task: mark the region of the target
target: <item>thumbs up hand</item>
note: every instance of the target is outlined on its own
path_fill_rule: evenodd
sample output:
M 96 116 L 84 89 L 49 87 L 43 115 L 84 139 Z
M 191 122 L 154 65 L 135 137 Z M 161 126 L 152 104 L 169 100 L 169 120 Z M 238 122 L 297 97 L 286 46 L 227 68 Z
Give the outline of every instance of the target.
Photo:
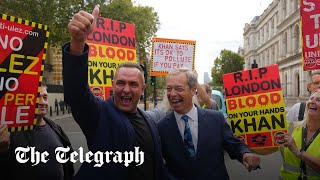
M 71 37 L 70 44 L 70 53 L 77 55 L 83 54 L 82 53 L 85 45 L 85 41 L 86 41 L 88 35 L 91 34 L 94 28 L 96 20 L 99 14 L 99 7 L 96 6 L 91 14 L 87 12 L 83 11 L 80 11 L 74 15 L 68 25 L 68 31 Z

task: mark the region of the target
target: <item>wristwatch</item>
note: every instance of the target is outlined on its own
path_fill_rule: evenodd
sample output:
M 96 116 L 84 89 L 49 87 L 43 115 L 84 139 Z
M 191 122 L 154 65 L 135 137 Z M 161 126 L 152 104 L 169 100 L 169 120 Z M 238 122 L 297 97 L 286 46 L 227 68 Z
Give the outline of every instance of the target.
M 300 157 L 303 151 L 303 149 L 299 148 L 301 149 L 296 150 L 298 151 L 293 152 L 294 155 L 298 157 Z

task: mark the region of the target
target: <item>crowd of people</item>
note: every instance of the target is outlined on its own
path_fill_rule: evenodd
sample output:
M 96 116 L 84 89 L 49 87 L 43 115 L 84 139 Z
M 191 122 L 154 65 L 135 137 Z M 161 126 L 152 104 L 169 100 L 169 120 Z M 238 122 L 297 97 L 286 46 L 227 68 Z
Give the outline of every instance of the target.
M 210 97 L 210 87 L 198 83 L 196 73 L 186 68 L 180 68 L 172 71 L 167 75 L 166 94 L 166 99 L 160 108 L 145 112 L 137 107 L 139 101 L 145 87 L 143 71 L 139 65 L 134 63 L 124 63 L 119 65 L 116 70 L 112 85 L 113 96 L 106 100 L 102 100 L 94 96 L 90 90 L 88 83 L 88 57 L 89 47 L 86 43 L 87 36 L 93 31 L 94 24 L 99 12 L 99 8 L 95 7 L 92 13 L 81 11 L 75 14 L 68 25 L 68 30 L 70 34 L 70 42 L 63 45 L 63 79 L 65 100 L 67 104 L 71 106 L 73 116 L 86 137 L 88 148 L 91 152 L 126 152 L 133 151 L 134 147 L 139 147 L 144 153 L 144 163 L 138 166 L 134 163 L 127 167 L 120 163 L 112 162 L 104 164 L 101 168 L 94 167 L 93 163 L 84 162 L 75 176 L 72 162 L 62 164 L 55 161 L 35 166 L 18 163 L 15 158 L 15 148 L 21 146 L 33 146 L 40 150 L 46 150 L 53 153 L 55 147 L 71 147 L 71 143 L 61 128 L 45 116 L 48 110 L 48 94 L 45 86 L 41 86 L 38 120 L 34 130 L 9 133 L 5 131 L 6 126 L 0 125 L 0 165 L 6 169 L 1 169 L 1 179 L 19 179 L 24 178 L 31 179 L 64 180 L 75 179 L 83 180 L 92 179 L 96 180 L 103 179 L 125 180 L 130 179 L 163 180 L 182 180 L 229 179 L 224 160 L 224 150 L 228 153 L 231 158 L 240 161 L 249 172 L 258 168 L 260 164 L 260 156 L 252 152 L 247 145 L 235 138 L 230 128 L 216 104 Z M 283 156 L 283 164 L 279 178 L 284 179 L 320 179 L 320 137 L 317 136 L 320 130 L 320 74 L 312 75 L 312 81 L 308 86 L 311 95 L 306 103 L 303 120 L 298 122 L 298 115 L 296 105 L 288 113 L 287 117 L 290 122 L 288 133 L 283 135 L 284 143 L 281 149 Z

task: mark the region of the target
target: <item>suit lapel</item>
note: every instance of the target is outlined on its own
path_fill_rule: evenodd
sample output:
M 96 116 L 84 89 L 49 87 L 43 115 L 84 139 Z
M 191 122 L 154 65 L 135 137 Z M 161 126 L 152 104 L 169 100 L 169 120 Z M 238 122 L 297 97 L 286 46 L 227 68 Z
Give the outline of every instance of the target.
M 170 138 L 173 139 L 174 143 L 173 145 L 177 144 L 176 145 L 178 149 L 183 149 L 184 151 L 184 143 L 178 127 L 176 119 L 173 112 L 172 113 L 171 111 L 170 116 L 167 117 L 167 121 L 166 125 L 169 133 L 168 135 L 172 137 Z
M 208 126 L 207 121 L 208 123 L 208 119 L 207 119 L 205 110 L 202 109 L 197 107 L 198 113 L 198 135 L 197 152 L 196 154 L 197 160 L 201 154 L 201 151 L 202 147 L 206 145 L 206 140 L 208 133 L 206 130 Z
M 138 108 L 139 109 L 137 109 L 140 115 L 145 119 L 146 123 L 150 129 L 150 133 L 151 132 L 155 147 L 157 143 L 156 144 L 156 139 L 155 139 L 158 134 L 158 131 L 156 126 L 155 128 L 155 123 L 153 122 L 152 121 L 148 116 L 146 116 L 144 112 Z

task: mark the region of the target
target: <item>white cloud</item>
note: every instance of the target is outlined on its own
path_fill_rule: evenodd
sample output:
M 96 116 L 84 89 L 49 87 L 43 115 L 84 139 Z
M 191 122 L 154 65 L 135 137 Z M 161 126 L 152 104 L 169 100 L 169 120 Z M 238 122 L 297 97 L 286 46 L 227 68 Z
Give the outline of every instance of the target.
M 221 50 L 228 49 L 236 52 L 243 43 L 243 30 L 245 23 L 249 23 L 256 16 L 261 15 L 271 2 L 272 4 L 272 0 L 199 0 L 195 1 L 187 0 L 135 0 L 136 4 L 154 7 L 154 10 L 158 13 L 161 25 L 160 29 L 157 33 L 157 37 L 162 38 L 180 39 L 191 40 L 196 40 L 196 54 L 195 63 L 196 69 L 199 75 L 199 81 L 203 83 L 203 76 L 204 72 L 210 72 L 215 58 L 219 55 Z

